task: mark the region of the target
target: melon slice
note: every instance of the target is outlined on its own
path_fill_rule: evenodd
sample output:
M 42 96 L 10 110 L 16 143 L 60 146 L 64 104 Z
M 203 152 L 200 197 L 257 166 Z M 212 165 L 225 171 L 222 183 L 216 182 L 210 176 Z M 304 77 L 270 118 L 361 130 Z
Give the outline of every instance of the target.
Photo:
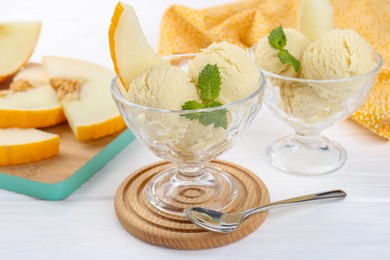
M 109 40 L 111 57 L 113 61 L 115 71 L 120 79 L 123 86 L 127 89 L 134 77 L 140 74 L 153 66 L 157 66 L 166 63 L 153 49 L 148 43 L 144 35 L 134 10 L 132 6 L 119 2 L 118 3 L 114 12 L 109 30 Z
M 41 26 L 41 22 L 14 22 L 10 23 L 0 23 L 0 82 L 4 81 L 10 77 L 14 74 L 26 63 L 30 57 L 35 47 L 39 37 Z
M 325 33 L 333 28 L 333 9 L 330 0 L 301 0 L 299 8 L 298 7 L 297 18 L 298 30 L 301 32 L 311 40 L 314 41 L 320 39 Z
M 57 91 L 57 95 L 62 105 L 65 115 L 74 134 L 78 140 L 86 140 L 95 139 L 110 135 L 123 129 L 125 125 L 122 119 L 111 95 L 110 90 L 111 81 L 115 75 L 112 71 L 90 62 L 67 58 L 51 56 L 45 56 L 43 59 L 43 64 L 46 70 L 51 86 Z
M 57 135 L 30 128 L 27 129 L 11 128 L 0 129 L 0 166 L 15 165 L 37 161 L 53 157 L 59 153 L 60 139 Z
M 36 128 L 52 126 L 60 123 L 66 121 L 61 105 L 58 101 L 56 93 L 51 87 L 48 82 L 48 80 L 43 68 L 40 64 L 30 63 L 20 71 L 13 79 L 8 90 L 4 90 L 0 91 L 0 127 L 5 128 L 11 127 L 26 128 Z

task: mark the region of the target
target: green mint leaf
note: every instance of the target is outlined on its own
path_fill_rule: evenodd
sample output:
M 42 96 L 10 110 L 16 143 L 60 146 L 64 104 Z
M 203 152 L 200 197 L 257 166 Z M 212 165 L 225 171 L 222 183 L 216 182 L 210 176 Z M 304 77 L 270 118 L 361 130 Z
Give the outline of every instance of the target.
M 228 122 L 226 109 L 220 109 L 222 110 L 218 110 L 209 112 L 204 112 L 200 119 L 199 120 L 200 123 L 206 126 L 211 124 L 215 124 L 214 125 L 215 128 L 220 127 L 224 127 L 222 128 L 227 129 Z M 206 104 L 207 108 L 215 107 L 224 105 L 220 102 L 218 101 L 212 101 Z
M 282 25 L 277 28 L 272 30 L 269 35 L 268 37 L 268 41 L 271 46 L 275 49 L 279 50 L 277 54 L 280 60 L 283 64 L 291 64 L 293 67 L 295 72 L 298 72 L 300 68 L 300 62 L 294 57 L 285 49 L 284 48 L 287 42 L 287 39 L 283 30 Z
M 200 103 L 195 100 L 190 100 L 192 101 L 188 101 L 183 105 L 182 106 L 182 110 L 195 110 L 199 109 L 206 108 L 206 105 L 202 103 Z M 188 114 L 184 115 L 187 119 L 192 120 L 199 120 L 201 116 L 201 113 L 191 113 L 193 114 Z
M 214 124 L 214 126 L 215 128 L 220 127 L 224 127 L 222 128 L 227 129 L 228 124 L 227 113 L 226 109 L 219 109 L 221 110 L 217 110 L 209 112 L 205 112 L 201 113 L 201 115 L 199 119 L 198 119 L 200 123 L 206 126 L 209 125 Z
M 221 102 L 217 101 L 212 101 L 208 103 L 207 102 L 206 107 L 209 108 L 215 107 L 219 106 L 222 106 L 223 104 Z
M 300 61 L 298 60 L 294 57 L 286 50 L 280 50 L 277 54 L 280 60 L 283 64 L 291 64 L 293 67 L 295 72 L 298 72 L 300 68 Z
M 223 110 L 219 110 L 208 112 L 195 113 L 184 115 L 187 119 L 192 120 L 198 120 L 201 124 L 206 126 L 209 125 L 214 124 L 214 128 L 220 127 L 224 127 L 222 128 L 227 129 L 228 122 L 226 109 L 221 109 Z M 193 100 L 191 101 L 187 101 L 182 107 L 183 110 L 192 110 L 204 108 L 209 108 L 214 107 L 221 106 L 224 105 L 220 102 L 216 101 L 212 101 L 206 104 L 198 103 L 197 101 Z
M 210 108 L 224 105 L 222 103 L 216 100 L 219 96 L 221 85 L 222 83 L 219 69 L 217 65 L 213 65 L 207 64 L 203 69 L 199 75 L 197 85 L 200 90 L 200 99 L 202 100 L 202 104 L 195 100 L 187 101 L 182 107 L 183 110 L 195 110 L 205 108 Z M 220 127 L 227 129 L 228 124 L 227 113 L 226 109 L 222 109 L 214 111 L 208 112 L 204 112 L 188 114 L 184 115 L 187 119 L 192 120 L 197 120 L 203 125 L 214 125 L 215 128 Z
M 200 120 L 201 116 L 202 113 L 191 113 L 193 114 L 188 114 L 184 115 L 184 117 L 190 120 Z
M 190 100 L 192 101 L 188 101 L 183 105 L 182 106 L 182 110 L 194 110 L 201 109 L 207 107 L 202 103 L 200 103 L 195 100 Z
M 207 64 L 203 69 L 199 75 L 197 84 L 200 90 L 200 99 L 205 102 L 213 101 L 217 98 L 218 98 L 221 86 L 222 81 L 221 80 L 220 73 L 219 69 L 217 65 L 213 65 Z
M 287 42 L 287 40 L 284 32 L 282 26 L 280 26 L 277 28 L 272 30 L 269 35 L 268 37 L 268 41 L 271 46 L 276 49 L 281 50 L 283 49 Z

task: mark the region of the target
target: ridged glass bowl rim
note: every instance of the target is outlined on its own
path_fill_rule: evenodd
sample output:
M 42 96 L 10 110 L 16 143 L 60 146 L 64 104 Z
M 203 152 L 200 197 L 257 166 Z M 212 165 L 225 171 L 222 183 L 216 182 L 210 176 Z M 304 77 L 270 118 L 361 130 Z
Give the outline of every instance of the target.
M 321 80 L 307 79 L 284 76 L 267 71 L 258 67 L 263 74 L 264 75 L 268 77 L 272 77 L 277 79 L 302 83 L 335 83 L 353 81 L 370 76 L 379 71 L 382 66 L 383 61 L 381 56 L 378 52 L 373 49 L 372 51 L 376 56 L 378 61 L 375 67 L 369 71 L 365 73 L 357 75 L 356 76 L 337 79 Z M 255 55 L 255 51 L 254 51 L 257 45 L 258 44 L 256 44 L 249 48 L 250 51 L 253 56 Z
M 210 112 L 224 109 L 228 109 L 232 107 L 238 106 L 254 98 L 262 92 L 265 88 L 265 78 L 261 70 L 258 68 L 260 74 L 260 78 L 261 82 L 259 82 L 259 87 L 253 93 L 246 97 L 237 101 L 220 106 L 216 107 L 208 108 L 193 110 L 177 110 L 161 109 L 149 107 L 144 106 L 133 103 L 124 98 L 121 94 L 118 93 L 116 89 L 116 85 L 122 84 L 117 75 L 112 79 L 110 90 L 115 99 L 119 101 L 127 106 L 135 109 L 151 111 L 156 112 L 173 113 L 186 114 L 190 114 L 204 112 Z M 177 54 L 164 56 L 163 58 L 167 60 L 177 58 L 189 58 L 197 56 L 194 52 L 189 54 Z

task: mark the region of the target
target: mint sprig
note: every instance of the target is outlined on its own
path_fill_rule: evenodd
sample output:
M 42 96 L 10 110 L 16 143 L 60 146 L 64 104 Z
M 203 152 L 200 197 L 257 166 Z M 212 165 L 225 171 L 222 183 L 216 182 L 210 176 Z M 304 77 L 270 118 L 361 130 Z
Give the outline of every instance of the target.
M 282 50 L 286 44 L 287 43 L 287 39 L 283 30 L 282 26 L 279 26 L 271 31 L 268 37 L 268 41 L 272 48 L 273 47 L 275 49 Z
M 185 110 L 195 110 L 204 108 L 204 104 L 202 103 L 200 103 L 195 100 L 190 100 L 192 101 L 187 101 L 183 106 L 182 104 L 182 109 Z
M 219 69 L 217 65 L 213 65 L 207 64 L 203 69 L 199 75 L 198 79 L 197 84 L 200 90 L 200 96 L 201 100 L 205 102 L 209 102 L 214 100 L 218 98 L 220 91 L 222 82 L 221 79 Z
M 195 100 L 188 101 L 183 104 L 182 109 L 184 110 L 195 110 L 199 109 L 215 107 L 223 105 L 222 103 L 216 100 L 219 96 L 222 82 L 219 69 L 217 65 L 213 65 L 207 64 L 202 70 L 198 77 L 197 86 L 200 91 L 200 98 L 202 101 L 201 103 Z M 226 113 L 227 113 L 226 109 L 222 109 L 209 112 L 204 112 L 189 114 L 185 115 L 186 118 L 192 120 L 198 120 L 201 124 L 206 126 L 209 125 L 214 124 L 214 127 L 222 127 L 225 129 L 227 129 L 228 122 Z
M 287 51 L 289 50 L 284 49 L 285 46 L 287 42 L 287 39 L 283 30 L 282 26 L 279 26 L 271 31 L 268 37 L 268 41 L 271 47 L 272 47 L 278 51 L 277 55 L 282 63 L 285 64 L 291 64 L 293 67 L 295 72 L 298 72 L 300 68 L 300 61 L 298 60 Z

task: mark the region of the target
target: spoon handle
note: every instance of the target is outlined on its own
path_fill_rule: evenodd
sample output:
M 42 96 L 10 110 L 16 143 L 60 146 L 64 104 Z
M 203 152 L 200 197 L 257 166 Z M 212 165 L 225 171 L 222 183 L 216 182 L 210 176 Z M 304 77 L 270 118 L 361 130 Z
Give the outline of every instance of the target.
M 345 198 L 347 195 L 344 191 L 340 190 L 334 190 L 332 191 L 324 192 L 320 193 L 301 196 L 275 202 L 271 203 L 258 207 L 247 210 L 244 212 L 242 218 L 244 219 L 248 217 L 253 214 L 268 210 L 274 208 L 280 207 L 283 206 L 299 204 L 307 202 L 322 200 L 328 199 Z

